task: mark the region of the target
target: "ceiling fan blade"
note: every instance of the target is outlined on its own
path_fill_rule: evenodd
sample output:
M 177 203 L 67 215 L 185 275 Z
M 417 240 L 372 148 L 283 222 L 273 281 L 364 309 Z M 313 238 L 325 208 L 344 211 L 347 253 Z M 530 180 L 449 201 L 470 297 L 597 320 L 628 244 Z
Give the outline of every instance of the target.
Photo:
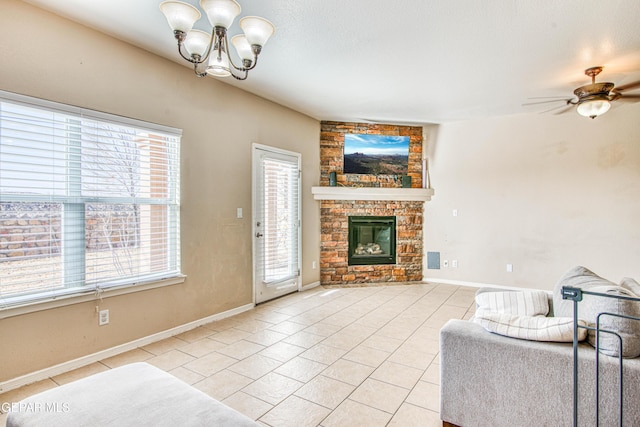
M 559 109 L 564 109 L 572 107 L 574 105 L 568 105 L 570 106 L 564 105 L 557 105 L 559 106 L 555 106 L 549 109 L 544 110 L 539 112 L 539 114 L 543 114 L 558 110 Z
M 615 87 L 615 90 L 620 91 L 630 90 L 638 88 L 640 88 L 640 80 L 635 82 L 634 82 L 624 85 L 617 87 Z
M 640 95 L 625 95 L 623 94 L 620 98 L 616 99 L 616 101 L 631 102 L 636 102 L 640 101 Z
M 571 100 L 569 99 L 563 98 L 565 99 L 558 99 L 543 101 L 539 101 L 526 103 L 520 104 L 523 106 L 536 105 L 549 103 L 560 102 L 564 102 L 565 104 Z
M 574 106 L 575 105 L 569 105 L 564 108 L 552 114 L 557 115 L 559 115 L 567 112 L 571 110 Z
M 545 96 L 543 97 L 530 97 L 527 99 L 566 99 L 566 96 Z

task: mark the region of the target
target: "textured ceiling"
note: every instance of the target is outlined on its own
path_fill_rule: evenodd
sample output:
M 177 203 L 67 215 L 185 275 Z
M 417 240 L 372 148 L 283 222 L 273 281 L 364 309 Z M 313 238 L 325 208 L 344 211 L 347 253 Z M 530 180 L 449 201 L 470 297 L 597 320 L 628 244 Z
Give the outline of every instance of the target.
M 583 69 L 601 64 L 606 68 L 597 79 L 623 85 L 640 79 L 640 0 L 427 0 L 238 0 L 243 9 L 241 16 L 256 15 L 269 19 L 278 28 L 265 47 L 258 65 L 242 83 L 226 78 L 228 83 L 321 120 L 364 121 L 406 124 L 437 123 L 502 115 L 544 111 L 555 104 L 523 106 L 531 97 L 552 96 L 571 96 L 574 88 L 590 82 Z M 177 54 L 173 35 L 158 7 L 160 0 L 27 0 L 27 2 L 61 15 L 174 61 L 187 64 Z M 195 27 L 209 32 L 210 27 L 204 16 Z M 229 31 L 232 36 L 240 31 L 237 21 Z M 198 0 L 184 0 L 196 6 Z M 204 86 L 212 77 L 200 80 Z

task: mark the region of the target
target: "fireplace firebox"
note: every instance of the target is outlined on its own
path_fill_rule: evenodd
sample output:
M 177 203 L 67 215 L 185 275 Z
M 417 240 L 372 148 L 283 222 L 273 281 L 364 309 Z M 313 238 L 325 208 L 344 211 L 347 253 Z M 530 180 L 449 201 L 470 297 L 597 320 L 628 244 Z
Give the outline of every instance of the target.
M 349 244 L 348 259 L 348 265 L 369 265 L 392 264 L 396 263 L 396 216 L 348 216 L 348 223 Z

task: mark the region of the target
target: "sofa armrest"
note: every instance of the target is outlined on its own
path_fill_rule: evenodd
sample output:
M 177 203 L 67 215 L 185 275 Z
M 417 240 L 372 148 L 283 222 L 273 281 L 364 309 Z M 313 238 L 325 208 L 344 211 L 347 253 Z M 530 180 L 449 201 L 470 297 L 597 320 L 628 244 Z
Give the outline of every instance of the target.
M 552 343 L 521 340 L 502 336 L 488 332 L 478 324 L 454 319 L 446 323 L 440 332 L 441 394 L 441 420 L 466 427 L 481 426 L 571 426 L 573 418 L 573 349 L 571 343 Z M 594 349 L 585 344 L 579 344 L 579 413 L 580 425 L 595 425 Z M 616 425 L 617 413 L 617 359 L 601 356 L 601 425 Z M 625 425 L 640 425 L 640 410 L 635 403 L 640 399 L 640 359 L 625 360 Z

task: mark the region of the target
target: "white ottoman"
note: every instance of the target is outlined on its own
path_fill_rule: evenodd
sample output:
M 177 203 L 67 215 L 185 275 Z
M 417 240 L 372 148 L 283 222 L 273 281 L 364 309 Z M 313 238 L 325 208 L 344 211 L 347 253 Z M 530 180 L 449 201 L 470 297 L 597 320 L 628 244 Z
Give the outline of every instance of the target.
M 7 427 L 46 427 L 129 426 L 133 427 L 150 426 L 184 427 L 193 426 L 260 426 L 256 422 L 169 374 L 147 363 L 134 363 L 97 374 L 32 396 L 12 406 L 6 422 Z

